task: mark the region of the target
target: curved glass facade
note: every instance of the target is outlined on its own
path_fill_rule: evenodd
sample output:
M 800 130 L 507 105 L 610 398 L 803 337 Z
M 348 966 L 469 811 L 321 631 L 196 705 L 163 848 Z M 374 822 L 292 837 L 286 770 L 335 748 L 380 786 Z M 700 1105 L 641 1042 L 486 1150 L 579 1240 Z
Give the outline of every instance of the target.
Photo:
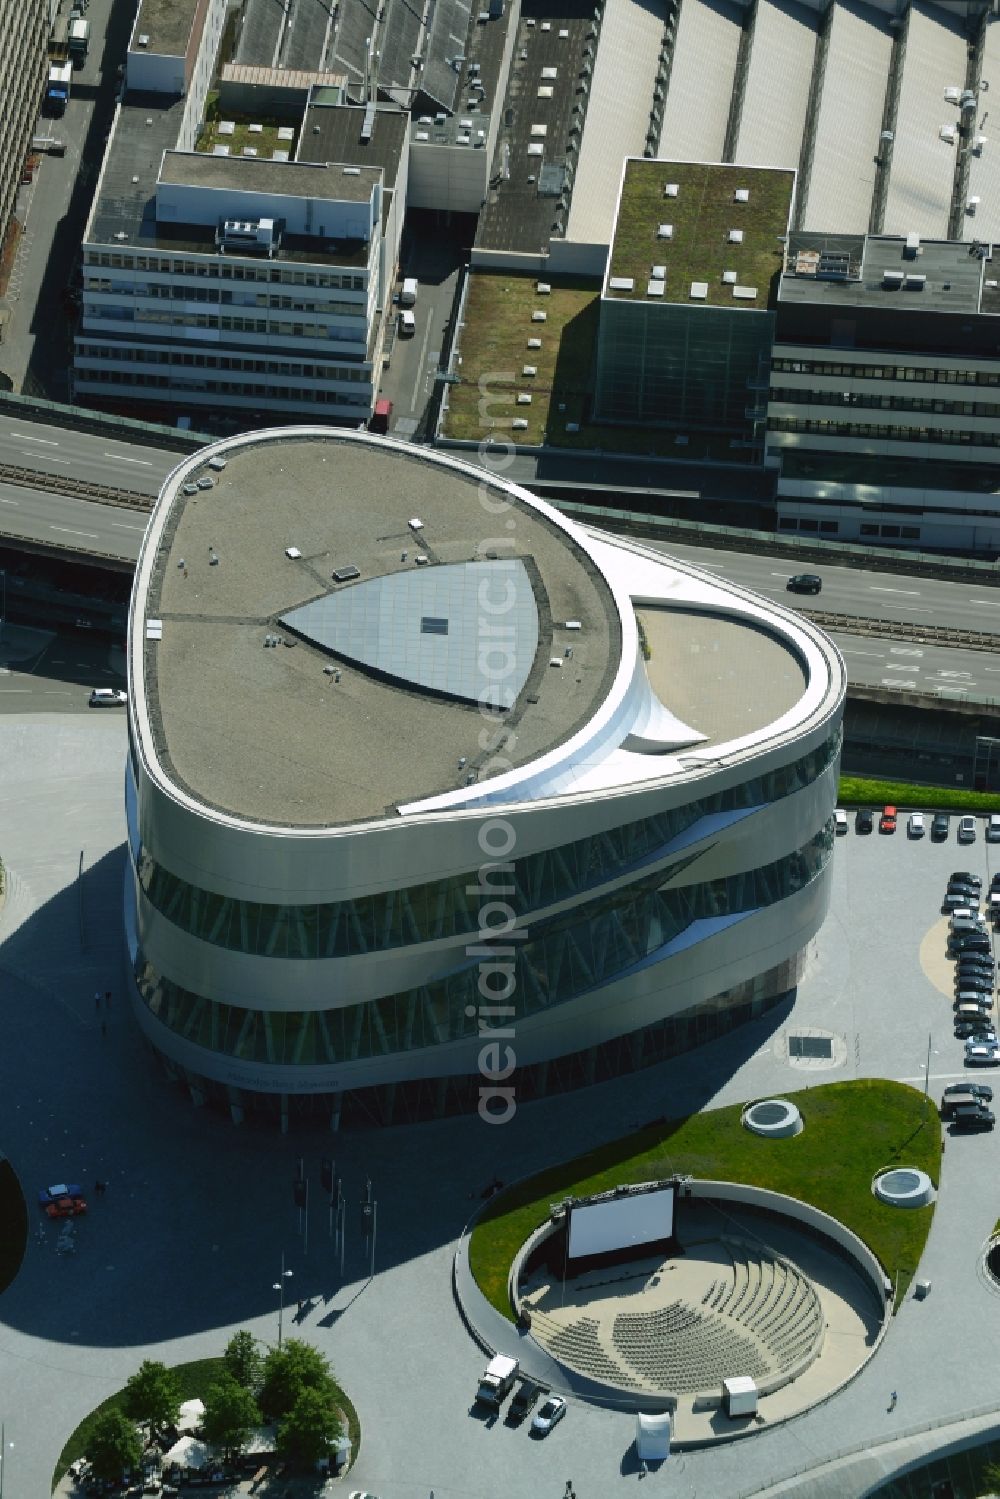
M 840 726 L 823 744 L 786 766 L 686 805 L 514 861 L 510 870 L 501 865 L 494 892 L 480 892 L 480 871 L 469 871 L 443 880 L 343 901 L 290 906 L 240 900 L 196 887 L 167 871 L 141 847 L 137 862 L 138 883 L 154 908 L 181 930 L 214 945 L 247 954 L 294 959 L 332 958 L 378 951 L 479 931 L 481 904 L 502 894 L 518 917 L 572 897 L 660 857 L 674 839 L 700 819 L 715 814 L 767 805 L 811 785 L 837 758 L 842 744 Z
M 521 1018 L 574 999 L 621 976 L 654 956 L 696 921 L 748 913 L 790 897 L 823 871 L 834 845 L 832 820 L 804 848 L 761 868 L 678 889 L 661 888 L 684 862 L 602 896 L 531 928 L 528 940 L 517 944 L 499 942 L 490 949 L 496 956 L 484 965 L 481 948 L 466 966 L 431 983 L 365 1003 L 314 1011 L 248 1010 L 191 992 L 156 972 L 140 950 L 135 961 L 135 979 L 140 997 L 157 1018 L 177 1034 L 204 1048 L 246 1060 L 295 1065 L 334 1064 L 479 1037 L 481 1005 L 511 1005 Z M 501 980 L 484 986 L 484 972 Z

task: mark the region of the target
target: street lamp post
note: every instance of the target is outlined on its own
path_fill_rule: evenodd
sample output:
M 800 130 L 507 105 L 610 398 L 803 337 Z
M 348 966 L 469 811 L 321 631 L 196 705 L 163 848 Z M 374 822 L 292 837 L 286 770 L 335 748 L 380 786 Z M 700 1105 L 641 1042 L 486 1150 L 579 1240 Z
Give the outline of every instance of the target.
M 285 1256 L 282 1252 L 280 1280 L 274 1283 L 272 1288 L 279 1293 L 278 1349 L 282 1347 L 283 1327 L 283 1310 L 284 1286 L 286 1279 L 292 1278 L 293 1272 L 285 1267 Z M 0 1492 L 0 1499 L 2 1499 L 2 1492 Z

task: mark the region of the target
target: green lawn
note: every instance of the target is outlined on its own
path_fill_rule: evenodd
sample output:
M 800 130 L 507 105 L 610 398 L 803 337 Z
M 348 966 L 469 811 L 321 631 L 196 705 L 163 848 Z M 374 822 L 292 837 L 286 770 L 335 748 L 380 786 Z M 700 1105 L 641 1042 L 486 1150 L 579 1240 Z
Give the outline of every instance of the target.
M 70 1465 L 85 1453 L 94 1423 L 103 1412 L 122 1403 L 124 1395 L 123 1389 L 110 1396 L 92 1411 L 78 1426 L 67 1441 L 57 1462 L 52 1482 L 53 1491 Z M 196 1398 L 203 1399 L 210 1386 L 218 1380 L 225 1367 L 223 1359 L 219 1357 L 172 1366 L 180 1388 L 182 1402 Z M 346 1420 L 352 1447 L 352 1462 L 356 1460 L 360 1445 L 360 1425 L 356 1410 L 341 1386 L 334 1382 L 334 1402 Z
M 547 1218 L 550 1204 L 569 1195 L 587 1195 L 619 1185 L 661 1178 L 680 1171 L 700 1178 L 741 1181 L 796 1197 L 842 1221 L 874 1251 L 903 1296 L 918 1264 L 934 1208 L 903 1211 L 880 1204 L 870 1192 L 871 1179 L 882 1167 L 903 1163 L 923 1168 L 938 1183 L 942 1139 L 937 1112 L 918 1090 L 882 1079 L 824 1085 L 783 1095 L 797 1103 L 805 1123 L 802 1134 L 787 1140 L 768 1140 L 752 1135 L 739 1124 L 743 1104 L 706 1112 L 652 1126 L 549 1169 L 503 1192 L 489 1204 L 472 1235 L 469 1264 L 481 1289 L 500 1314 L 512 1318 L 507 1291 L 508 1272 L 515 1253 L 531 1232 Z
M 22 1263 L 26 1247 L 28 1227 L 28 1216 L 26 1202 L 14 1170 L 5 1158 L 0 1163 L 0 1292 L 4 1291 L 14 1280 Z
M 783 248 L 778 238 L 786 233 L 794 173 L 786 170 L 707 165 L 702 163 L 633 160 L 628 163 L 610 258 L 610 275 L 633 278 L 634 291 L 608 294 L 646 301 L 646 288 L 654 263 L 666 266 L 666 300 L 688 305 L 691 282 L 707 282 L 708 292 L 704 305 L 734 308 L 767 309 L 781 269 Z M 739 285 L 758 288 L 756 301 L 733 301 L 732 286 L 721 281 L 724 270 L 736 271 Z M 671 240 L 657 238 L 660 223 L 672 224 Z M 729 244 L 728 233 L 739 228 L 745 236 L 741 244 Z M 733 202 L 736 188 L 749 189 L 748 203 Z M 678 195 L 672 199 L 663 196 L 666 183 L 677 183 Z
M 887 804 L 908 808 L 987 813 L 1000 812 L 1000 794 L 854 777 L 840 777 L 838 797 L 841 804 L 867 806 L 875 808 Z
M 481 441 L 495 432 L 497 439 L 527 446 L 547 445 L 567 449 L 746 463 L 748 451 L 731 449 L 728 435 L 692 433 L 684 446 L 676 445 L 675 432 L 648 427 L 595 424 L 585 419 L 589 410 L 600 304 L 600 284 L 592 279 L 549 277 L 550 294 L 537 293 L 538 277 L 480 270 L 471 274 L 459 347 L 458 383 L 448 388 L 448 409 L 441 432 L 450 440 Z M 546 312 L 545 323 L 533 323 L 530 316 L 534 310 Z M 520 392 L 532 395 L 531 404 L 516 404 Z M 513 418 L 527 421 L 527 427 L 514 430 L 511 425 Z M 528 349 L 528 338 L 541 339 L 541 349 Z M 526 365 L 537 369 L 534 376 L 522 374 Z

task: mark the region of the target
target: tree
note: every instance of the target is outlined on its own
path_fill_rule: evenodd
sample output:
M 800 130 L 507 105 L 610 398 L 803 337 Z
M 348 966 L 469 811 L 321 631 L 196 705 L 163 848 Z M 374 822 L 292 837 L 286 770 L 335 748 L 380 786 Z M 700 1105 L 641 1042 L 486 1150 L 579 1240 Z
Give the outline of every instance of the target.
M 232 1337 L 223 1354 L 223 1361 L 227 1372 L 244 1389 L 253 1392 L 259 1388 L 261 1379 L 262 1361 L 256 1338 L 247 1330 L 239 1330 Z
M 217 1381 L 206 1391 L 204 1399 L 205 1410 L 202 1425 L 202 1435 L 207 1442 L 223 1449 L 227 1457 L 231 1457 L 245 1446 L 251 1429 L 261 1423 L 261 1414 L 254 1398 L 230 1373 L 224 1372 Z
M 279 1418 L 289 1412 L 303 1390 L 317 1390 L 329 1396 L 334 1387 L 332 1376 L 327 1359 L 316 1348 L 297 1339 L 288 1339 L 282 1348 L 270 1350 L 264 1362 L 264 1378 L 260 1398 L 261 1407 L 271 1416 Z
M 92 1429 L 85 1455 L 95 1475 L 102 1479 L 120 1479 L 125 1469 L 138 1467 L 142 1458 L 142 1442 L 135 1425 L 119 1407 L 111 1407 L 97 1418 Z
M 123 1403 L 126 1414 L 137 1421 L 147 1421 L 155 1432 L 176 1423 L 180 1407 L 180 1392 L 173 1372 L 160 1362 L 144 1360 L 137 1372 L 126 1383 Z
M 308 1466 L 329 1455 L 332 1444 L 341 1433 L 342 1424 L 333 1403 L 331 1390 L 326 1388 L 302 1388 L 292 1406 L 278 1426 L 277 1443 L 279 1451 L 294 1462 Z

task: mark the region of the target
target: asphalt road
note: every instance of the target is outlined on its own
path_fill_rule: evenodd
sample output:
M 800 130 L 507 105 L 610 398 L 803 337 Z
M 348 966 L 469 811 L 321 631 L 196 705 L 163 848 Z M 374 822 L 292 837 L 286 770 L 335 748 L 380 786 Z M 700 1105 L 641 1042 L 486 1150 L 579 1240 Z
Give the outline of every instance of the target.
M 134 445 L 99 435 L 0 414 L 0 462 L 57 475 L 64 473 L 80 480 L 156 495 L 165 477 L 180 460 L 182 455 L 157 448 Z
M 13 625 L 8 622 L 0 624 L 0 715 L 32 713 L 93 713 L 99 716 L 123 716 L 123 709 L 89 709 L 89 694 L 92 687 L 125 687 L 125 652 L 108 639 L 69 629 L 58 632 Z
M 46 491 L 0 484 L 0 532 L 5 536 L 20 537 L 123 558 L 133 561 L 137 558 L 147 519 L 141 510 L 129 509 L 50 493 Z

